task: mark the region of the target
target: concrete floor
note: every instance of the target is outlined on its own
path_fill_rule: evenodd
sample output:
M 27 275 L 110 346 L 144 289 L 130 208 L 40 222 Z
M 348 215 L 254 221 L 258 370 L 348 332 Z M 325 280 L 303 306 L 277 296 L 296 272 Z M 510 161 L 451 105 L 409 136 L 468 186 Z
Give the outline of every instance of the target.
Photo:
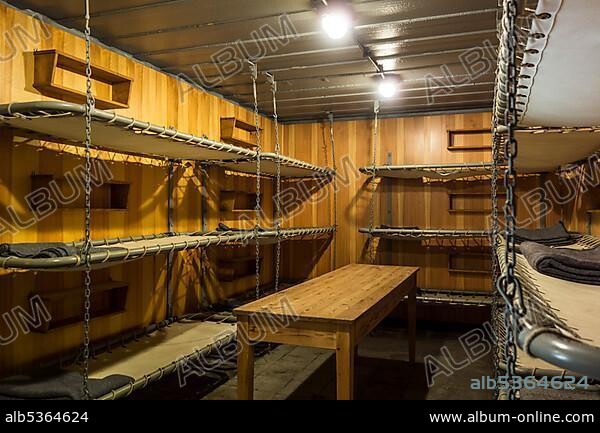
M 459 399 L 476 400 L 493 398 L 493 391 L 471 390 L 471 379 L 492 375 L 490 358 L 486 357 L 449 376 L 438 375 L 432 388 L 427 387 L 424 359 L 428 354 L 443 360 L 439 350 L 445 345 L 457 361 L 464 360 L 466 356 L 458 338 L 465 332 L 451 331 L 418 331 L 417 362 L 412 366 L 408 361 L 408 345 L 405 331 L 400 329 L 382 328 L 367 337 L 359 347 L 359 358 L 357 370 L 356 398 L 364 400 L 446 400 Z M 255 362 L 255 398 L 259 400 L 278 400 L 335 399 L 335 357 L 333 351 L 289 346 L 280 346 Z M 234 377 L 204 398 L 211 400 L 228 400 L 236 398 L 237 379 Z

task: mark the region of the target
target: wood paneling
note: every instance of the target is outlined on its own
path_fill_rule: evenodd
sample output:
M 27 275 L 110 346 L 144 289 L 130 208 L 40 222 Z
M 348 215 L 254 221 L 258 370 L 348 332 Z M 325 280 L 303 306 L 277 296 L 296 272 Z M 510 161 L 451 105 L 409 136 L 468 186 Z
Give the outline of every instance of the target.
M 368 178 L 357 169 L 372 163 L 373 122 L 369 120 L 335 122 L 337 182 L 324 184 L 316 180 L 285 182 L 283 187 L 284 227 L 332 226 L 336 211 L 338 227 L 335 258 L 333 240 L 285 242 L 282 251 L 282 279 L 300 280 L 328 273 L 335 266 L 367 261 L 368 236 L 359 234 L 358 228 L 368 226 L 372 189 Z M 134 79 L 129 108 L 119 113 L 217 140 L 221 139 L 221 118 L 232 117 L 253 123 L 252 113 L 227 101 L 201 91 L 120 54 L 94 44 L 92 54 L 94 63 Z M 127 211 L 93 213 L 92 237 L 96 238 L 157 233 L 167 231 L 167 168 L 163 162 L 94 151 L 94 155 L 107 161 L 115 180 L 130 183 Z M 448 130 L 481 130 L 490 128 L 490 113 L 388 119 L 381 121 L 376 163 L 410 164 L 490 161 L 489 151 L 448 151 Z M 479 229 L 487 227 L 487 215 L 448 213 L 448 191 L 483 192 L 490 190 L 487 182 L 424 183 L 420 181 L 384 179 L 375 184 L 375 223 L 433 228 L 466 228 Z M 31 175 L 35 173 L 61 177 L 82 163 L 80 149 L 53 144 L 16 145 L 11 131 L 0 128 L 0 218 L 10 222 L 10 208 L 24 221 L 32 217 L 24 198 L 31 192 Z M 184 164 L 175 171 L 174 214 L 175 231 L 214 230 L 220 221 L 234 227 L 244 227 L 241 216 L 221 213 L 220 192 L 230 190 L 255 192 L 255 178 L 229 174 L 220 169 Z M 166 257 L 153 257 L 93 273 L 93 282 L 122 281 L 130 285 L 125 313 L 93 321 L 92 338 L 98 339 L 165 318 Z M 198 310 L 199 306 L 254 289 L 253 276 L 226 283 L 218 281 L 215 268 L 221 260 L 253 256 L 255 247 L 176 254 L 173 277 L 175 314 Z M 49 28 L 49 37 L 38 31 L 40 41 L 13 50 L 6 37 L 0 43 L 0 103 L 47 100 L 33 88 L 33 50 L 56 49 L 81 58 L 85 51 L 82 39 L 59 29 Z M 451 274 L 448 270 L 448 248 L 425 248 L 418 242 L 379 242 L 377 262 L 381 263 L 422 267 L 418 285 L 429 288 L 480 290 L 490 288 L 490 279 L 478 274 Z M 44 335 L 36 334 L 21 335 L 14 343 L 0 347 L 0 373 L 12 371 L 79 346 L 82 328 L 76 325 Z M 82 273 L 3 273 L 0 277 L 0 314 L 18 306 L 27 307 L 29 294 L 82 285 Z M 281 125 L 282 153 L 315 164 L 333 166 L 328 124 Z M 0 242 L 73 241 L 83 237 L 83 211 L 63 209 L 19 232 L 1 234 Z M 0 4 L 0 23 L 9 35 L 17 26 L 32 32 L 38 26 L 33 18 Z M 260 219 L 261 226 L 272 226 L 274 182 L 262 180 L 264 214 Z M 261 284 L 268 285 L 273 279 L 273 247 L 261 247 L 262 263 Z M 261 117 L 264 151 L 274 151 L 275 135 L 272 120 Z M 70 74 L 58 73 L 57 82 L 72 89 L 82 83 Z M 8 335 L 8 326 L 0 319 L 0 336 Z M 536 179 L 523 183 L 524 190 L 536 184 Z M 337 189 L 337 205 L 334 210 L 334 193 Z M 245 226 L 255 224 L 252 215 Z M 482 134 L 480 145 L 488 144 Z
M 412 226 L 423 228 L 487 229 L 490 225 L 489 208 L 490 181 L 424 182 L 420 180 L 387 179 L 377 179 L 375 186 L 374 217 L 375 225 Z M 336 266 L 359 262 L 366 263 L 369 259 L 368 235 L 358 233 L 358 228 L 369 226 L 370 205 L 373 189 L 369 177 L 358 172 L 359 167 L 372 164 L 373 120 L 335 122 L 334 126 L 338 175 L 337 213 L 338 221 Z M 447 149 L 449 131 L 489 130 L 491 113 L 478 114 L 444 115 L 381 120 L 377 148 L 376 163 L 396 165 L 409 164 L 431 164 L 491 161 L 491 152 L 485 150 L 451 151 Z M 376 240 L 378 263 L 421 267 L 418 285 L 424 288 L 466 290 L 491 290 L 491 277 L 482 274 L 449 272 L 450 248 L 423 246 L 420 242 Z M 325 158 L 321 163 L 332 165 L 328 124 L 285 125 L 286 152 L 293 156 L 307 158 Z M 316 190 L 290 218 L 294 225 L 333 224 L 332 209 L 334 199 L 330 196 L 324 199 L 322 190 Z M 293 279 L 302 276 L 298 266 L 307 266 L 306 256 L 315 257 L 313 250 L 310 255 L 303 248 L 294 248 L 283 257 L 285 276 Z M 461 194 L 470 197 L 468 205 L 471 212 L 448 212 L 449 194 Z M 303 276 L 316 276 L 327 271 L 326 264 L 333 262 L 331 244 L 309 274 Z M 489 146 L 489 133 L 469 135 L 469 145 L 476 147 Z M 538 185 L 540 179 L 533 177 L 520 179 L 519 194 Z M 333 184 L 326 191 L 332 194 Z
M 221 139 L 220 118 L 234 117 L 253 123 L 253 114 L 238 106 L 184 84 L 174 78 L 124 56 L 94 44 L 92 48 L 93 64 L 133 78 L 130 107 L 118 113 L 217 140 Z M 164 163 L 105 152 L 94 152 L 95 156 L 107 160 L 115 180 L 130 183 L 128 210 L 115 212 L 92 212 L 92 238 L 101 238 L 167 232 L 167 169 Z M 84 58 L 85 47 L 82 39 L 57 28 L 47 27 L 48 35 L 32 17 L 0 3 L 0 26 L 3 36 L 0 43 L 0 103 L 20 102 L 50 99 L 39 94 L 33 86 L 33 50 L 57 49 L 79 58 Z M 83 163 L 81 149 L 47 143 L 16 146 L 11 131 L 0 128 L 0 145 L 2 149 L 0 165 L 0 223 L 11 221 L 8 209 L 13 209 L 22 221 L 27 221 L 33 217 L 24 198 L 31 192 L 31 175 L 37 173 L 61 177 Z M 125 313 L 95 320 L 92 327 L 92 339 L 99 339 L 164 319 L 166 312 L 166 258 L 160 255 L 93 273 L 93 282 L 100 284 L 110 280 L 126 282 L 129 286 Z M 176 231 L 197 231 L 202 229 L 202 197 L 204 186 L 211 193 L 222 188 L 244 188 L 252 192 L 254 181 L 251 177 L 235 181 L 220 170 L 213 170 L 210 185 L 202 185 L 201 167 L 184 165 L 176 167 L 174 195 L 174 219 Z M 175 315 L 196 310 L 204 302 L 213 301 L 241 292 L 242 286 L 225 287 L 202 284 L 210 270 L 199 251 L 175 255 L 173 278 Z M 38 361 L 78 347 L 81 340 L 81 325 L 74 325 L 45 335 L 35 334 L 20 335 L 14 343 L 0 347 L 0 374 L 15 371 Z M 29 294 L 82 286 L 82 273 L 36 273 L 3 272 L 0 278 L 0 315 L 18 306 L 29 310 Z M 5 233 L 0 236 L 0 242 L 72 241 L 82 239 L 84 215 L 81 209 L 62 209 L 16 233 Z M 55 81 L 65 87 L 83 90 L 82 82 L 77 76 L 58 70 Z M 261 119 L 261 126 L 264 130 L 264 150 L 272 152 L 274 132 L 270 119 Z M 264 247 L 263 280 L 267 284 L 272 278 L 272 247 Z M 37 42 L 24 39 L 25 47 L 16 39 L 15 28 L 39 35 Z M 207 229 L 214 229 L 220 217 L 211 208 L 207 210 Z M 0 335 L 8 337 L 10 329 L 4 320 L 0 320 Z M 272 187 L 265 182 L 265 197 L 271 197 Z M 265 199 L 266 214 L 272 211 Z

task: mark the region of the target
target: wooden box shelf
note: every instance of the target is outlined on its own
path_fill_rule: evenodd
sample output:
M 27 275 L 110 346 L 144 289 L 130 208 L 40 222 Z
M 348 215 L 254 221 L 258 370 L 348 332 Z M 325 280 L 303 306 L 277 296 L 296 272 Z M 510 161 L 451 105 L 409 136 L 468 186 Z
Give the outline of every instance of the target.
M 492 211 L 492 204 L 491 197 L 489 192 L 482 193 L 474 192 L 469 193 L 457 192 L 448 192 L 449 204 L 448 211 L 452 214 L 490 214 Z M 498 193 L 499 201 L 499 206 L 503 206 L 503 202 L 506 196 L 506 193 Z
M 76 209 L 80 210 L 85 208 L 83 183 L 75 177 L 68 179 L 65 177 L 54 177 L 53 175 L 39 174 L 35 174 L 31 176 L 31 188 L 32 192 L 38 191 L 43 188 L 49 189 L 56 199 L 59 195 L 66 203 L 59 203 L 59 208 L 64 209 Z M 129 198 L 130 184 L 126 182 L 114 181 L 108 181 L 97 187 L 92 187 L 91 203 L 92 211 L 117 211 L 122 212 L 128 210 L 128 202 Z
M 246 257 L 228 258 L 222 258 L 218 260 L 217 276 L 221 282 L 231 282 L 245 278 L 249 276 L 255 275 L 256 260 L 255 256 L 244 256 Z M 259 262 L 262 266 L 262 257 Z
M 228 117 L 226 118 L 221 118 L 221 140 L 226 143 L 247 148 L 256 148 L 256 126 L 234 117 Z
M 51 320 L 42 324 L 43 325 L 35 330 L 36 332 L 45 333 L 58 329 L 83 322 L 83 311 L 84 291 L 83 287 L 62 290 L 49 292 L 35 292 L 30 295 L 32 297 L 39 297 L 50 314 Z M 128 288 L 128 283 L 112 281 L 110 282 L 93 285 L 91 289 L 91 318 L 95 319 L 125 312 Z
M 241 213 L 247 213 L 252 215 L 255 211 L 256 199 L 256 193 L 250 193 L 239 191 L 224 190 L 220 192 L 221 197 L 220 212 Z
M 34 52 L 34 80 L 33 87 L 39 91 L 42 95 L 68 102 L 82 104 L 86 103 L 86 91 L 67 87 L 58 83 L 59 73 L 74 75 L 84 84 L 86 64 L 87 62 L 55 49 Z M 96 109 L 119 109 L 128 108 L 132 84 L 132 79 L 123 75 L 113 72 L 103 67 L 92 65 L 92 76 Z
M 491 130 L 487 129 L 475 129 L 473 130 L 448 130 L 448 142 L 447 149 L 450 151 L 474 151 L 491 150 L 492 146 L 492 141 Z
M 490 276 L 492 271 L 491 266 L 491 258 L 489 252 L 465 252 L 452 252 L 448 254 L 448 271 L 452 274 L 465 274 L 486 275 Z

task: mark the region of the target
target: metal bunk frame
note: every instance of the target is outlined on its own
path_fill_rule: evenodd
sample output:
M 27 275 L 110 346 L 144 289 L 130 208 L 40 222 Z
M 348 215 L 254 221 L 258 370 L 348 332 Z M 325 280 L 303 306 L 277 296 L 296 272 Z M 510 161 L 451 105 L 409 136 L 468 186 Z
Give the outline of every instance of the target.
M 151 145 L 153 141 L 162 147 L 167 143 L 177 144 L 180 149 L 173 152 L 148 151 L 147 149 L 137 149 L 127 144 L 125 149 L 110 143 L 99 145 L 96 140 L 94 147 L 116 152 L 169 160 L 192 160 L 221 166 L 231 171 L 254 174 L 258 152 L 240 147 L 181 132 L 173 128 L 169 128 L 119 115 L 115 113 L 97 109 L 91 109 L 92 121 L 105 127 L 122 128 L 138 140 L 143 135 Z M 35 138 L 64 142 L 78 146 L 82 146 L 82 140 L 78 138 L 61 137 L 57 134 L 45 134 L 42 128 L 34 126 L 34 121 L 42 119 L 70 119 L 85 116 L 85 106 L 71 103 L 52 101 L 41 101 L 0 105 L 0 122 L 17 130 L 29 131 L 39 135 Z M 329 177 L 333 175 L 333 170 L 281 155 L 282 176 L 290 178 Z M 261 153 L 261 160 L 274 163 L 279 157 L 273 153 Z M 275 176 L 276 172 L 264 171 L 260 174 L 267 176 Z M 293 170 L 295 174 L 286 174 L 286 168 Z M 202 151 L 203 155 L 193 155 Z
M 164 366 L 162 366 L 136 379 L 130 383 L 112 391 L 102 396 L 97 397 L 96 400 L 115 400 L 128 397 L 133 393 L 137 391 L 145 388 L 152 384 L 177 371 L 179 365 L 194 360 L 206 360 L 213 353 L 217 354 L 222 353 L 222 349 L 235 342 L 236 338 L 235 328 L 233 326 L 231 332 L 215 341 L 201 348 L 196 346 L 192 342 L 191 347 L 190 354 L 175 360 Z M 178 320 L 173 320 L 161 325 L 155 326 L 152 332 L 158 332 L 162 329 L 167 328 L 178 322 Z M 151 332 L 146 332 L 145 335 L 150 335 Z M 224 360 L 220 359 L 221 365 Z
M 522 294 L 524 303 L 528 306 L 529 311 L 533 305 L 536 311 L 541 311 L 545 312 L 544 323 L 536 323 L 535 319 L 528 316 L 521 318 L 521 328 L 518 334 L 518 341 L 519 345 L 525 353 L 562 368 L 562 370 L 551 370 L 540 368 L 520 368 L 521 372 L 529 372 L 536 371 L 547 376 L 551 374 L 557 377 L 564 377 L 569 371 L 588 375 L 592 379 L 600 379 L 600 365 L 597 361 L 600 352 L 600 348 L 587 343 L 577 337 L 578 333 L 558 314 L 557 305 L 551 307 L 544 298 L 543 288 L 531 278 L 528 270 L 521 267 L 518 259 L 516 270 L 516 275 L 522 286 Z M 582 249 L 600 246 L 600 239 L 590 236 L 583 236 L 577 243 Z M 505 247 L 502 243 L 497 252 L 501 259 L 504 253 Z M 505 264 L 500 260 L 501 269 L 505 271 Z
M 503 275 L 497 276 L 496 287 L 504 305 L 503 316 L 505 335 L 503 359 L 496 359 L 496 367 L 503 365 L 509 376 L 517 375 L 517 346 L 524 350 L 526 354 L 573 372 L 600 379 L 600 348 L 583 342 L 558 330 L 555 322 L 551 325 L 532 322 L 527 310 L 526 300 L 532 297 L 528 279 L 518 273 L 514 231 L 516 224 L 513 191 L 516 185 L 519 147 L 518 140 L 519 124 L 529 106 L 530 96 L 539 80 L 534 80 L 547 57 L 540 54 L 547 48 L 549 32 L 556 31 L 556 25 L 547 26 L 547 22 L 554 19 L 559 11 L 560 2 L 553 3 L 557 10 L 542 10 L 543 3 L 539 3 L 536 10 L 522 8 L 525 2 L 517 0 L 503 0 L 503 12 L 501 20 L 495 105 L 494 110 L 495 142 L 504 147 L 503 155 L 508 167 L 505 173 L 505 184 L 508 189 L 507 203 L 504 208 L 506 223 L 506 246 L 500 246 L 494 242 L 493 247 L 498 255 Z M 519 41 L 517 20 L 524 11 L 531 19 L 527 41 L 523 43 Z M 540 127 L 537 131 L 578 132 L 578 128 L 556 128 Z M 508 399 L 517 399 L 516 389 L 512 385 L 508 390 Z M 579 132 L 595 133 L 597 128 L 582 128 Z M 538 290 L 539 298 L 533 302 L 543 302 L 543 295 Z M 549 321 L 553 321 L 551 309 L 547 309 Z M 520 54 L 523 62 L 517 64 Z M 572 122 L 564 120 L 563 124 Z M 595 152 L 590 151 L 588 156 Z
M 492 232 L 485 230 L 468 230 L 436 229 L 404 229 L 382 228 L 376 228 L 372 229 L 368 228 L 360 228 L 358 232 L 366 234 L 371 234 L 376 237 L 381 237 L 395 239 L 417 240 L 426 239 L 456 239 L 479 238 L 490 238 Z
M 437 164 L 405 165 L 373 165 L 360 168 L 360 171 L 364 174 L 372 176 L 406 179 L 417 179 L 421 178 L 433 180 L 452 180 L 472 178 L 478 178 L 491 176 L 493 166 L 493 162 L 482 162 L 480 163 L 459 163 Z
M 106 247 L 106 251 L 100 251 L 94 250 L 90 255 L 91 264 L 98 267 L 114 265 L 140 259 L 147 256 L 152 256 L 215 246 L 220 246 L 246 244 L 256 238 L 253 230 L 245 231 L 214 232 L 204 233 L 169 233 L 98 240 L 91 243 L 92 248 L 101 248 Z M 14 257 L 0 257 L 0 268 L 45 271 L 81 270 L 85 265 L 83 257 L 80 253 L 80 255 L 52 258 L 35 259 Z M 299 228 L 281 229 L 280 235 L 283 240 L 304 239 L 311 237 L 327 235 L 334 232 L 334 227 L 316 227 L 312 228 Z M 277 234 L 276 230 L 259 231 L 258 241 L 262 244 L 276 242 Z M 126 243 L 149 242 L 149 245 L 126 249 Z M 84 242 L 75 242 L 68 245 L 79 249 L 83 248 Z M 179 236 L 180 240 L 169 242 L 164 242 L 172 238 L 176 240 Z M 151 244 L 152 240 L 157 240 L 157 244 Z M 109 247 L 116 247 L 119 249 L 113 249 Z

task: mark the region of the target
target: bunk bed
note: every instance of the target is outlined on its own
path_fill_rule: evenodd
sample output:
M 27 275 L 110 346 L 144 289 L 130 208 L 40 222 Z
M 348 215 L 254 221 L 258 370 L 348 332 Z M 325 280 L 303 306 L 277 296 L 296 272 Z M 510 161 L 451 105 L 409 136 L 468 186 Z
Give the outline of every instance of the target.
M 489 239 L 491 232 L 486 230 L 434 229 L 397 228 L 380 227 L 378 228 L 360 228 L 358 232 L 376 237 L 399 240 L 406 240 L 451 239 Z
M 492 174 L 493 163 L 489 162 L 483 162 L 479 163 L 463 163 L 441 164 L 405 165 L 373 165 L 360 168 L 361 172 L 367 175 L 386 178 L 409 179 L 451 180 L 486 177 Z
M 188 368 L 206 368 L 197 374 L 207 374 L 212 366 L 202 364 L 207 363 L 208 355 L 212 352 L 231 353 L 231 348 L 224 350 L 228 345 L 235 344 L 236 324 L 189 320 L 184 319 L 158 329 L 144 337 L 131 342 L 124 347 L 100 355 L 90 361 L 90 379 L 100 379 L 116 375 L 130 377 L 131 382 L 95 398 L 101 400 L 113 400 L 122 398 L 157 381 L 181 368 L 185 363 L 189 363 Z
M 542 370 L 546 376 L 558 377 L 585 372 L 590 375 L 590 380 L 600 379 L 600 366 L 594 359 L 593 354 L 600 350 L 600 336 L 597 332 L 600 328 L 600 302 L 597 285 L 576 283 L 542 274 L 532 266 L 522 253 L 517 253 L 515 270 L 522 287 L 523 300 L 527 313 L 522 324 L 523 328 L 519 334 L 520 349 L 517 358 L 517 365 L 523 374 L 539 374 Z M 586 250 L 600 246 L 600 239 L 590 236 L 584 236 L 573 245 L 555 248 Z M 505 243 L 501 243 L 498 249 L 499 261 L 503 272 L 506 268 L 502 258 L 506 251 Z M 536 354 L 542 359 L 538 359 L 531 354 Z M 501 332 L 500 341 L 505 337 Z
M 231 367 L 231 363 L 235 360 L 236 324 L 225 319 L 219 320 L 215 315 L 203 319 L 194 314 L 166 320 L 95 345 L 91 348 L 93 356 L 89 364 L 89 373 L 91 398 L 99 400 L 112 400 L 125 398 L 137 391 L 178 371 L 188 373 L 193 370 L 196 375 L 214 375 Z M 61 359 L 51 363 L 32 374 L 26 374 L 0 379 L 0 399 L 78 399 L 85 398 L 82 394 L 80 368 L 77 362 L 78 354 L 73 354 L 70 360 Z
M 216 231 L 205 233 L 170 233 L 93 241 L 90 262 L 94 268 L 102 268 L 128 262 L 146 257 L 214 246 L 245 245 L 258 239 L 254 230 L 232 230 L 230 231 Z M 43 271 L 80 271 L 85 267 L 85 261 L 81 251 L 83 247 L 83 242 L 75 242 L 68 244 L 4 244 L 0 246 L 0 268 L 11 269 Z M 321 237 L 334 233 L 334 227 L 312 227 L 308 228 L 298 228 L 280 229 L 279 235 L 283 241 Z M 261 230 L 258 234 L 259 244 L 273 244 L 278 236 L 277 230 Z
M 223 166 L 231 171 L 256 174 L 256 161 L 260 152 L 181 132 L 173 128 L 165 127 L 123 116 L 116 113 L 92 108 L 91 112 L 94 135 L 94 147 L 104 150 L 176 161 L 183 160 L 196 161 Z M 81 146 L 84 142 L 85 106 L 66 102 L 42 101 L 0 105 L 0 125 L 8 126 L 27 137 Z M 281 177 L 289 178 L 329 177 L 333 175 L 333 170 L 281 155 Z M 260 153 L 262 165 L 261 174 L 267 176 L 276 176 L 278 155 L 271 153 Z
M 596 18 L 600 12 L 600 3 L 591 1 L 553 0 L 539 0 L 534 10 L 526 8 L 530 3 L 505 0 L 498 60 L 499 64 L 494 111 L 495 143 L 504 148 L 502 152 L 506 163 L 517 169 L 505 171 L 506 183 L 513 187 L 517 173 L 534 170 L 553 171 L 566 164 L 575 164 L 591 157 L 600 150 L 600 137 L 597 125 L 598 103 L 600 97 L 599 64 L 593 53 L 598 49 Z M 597 286 L 565 281 L 539 272 L 530 265 L 515 244 L 515 227 L 514 206 L 508 205 L 505 209 L 507 238 L 493 243 L 503 275 L 498 277 L 498 295 L 504 311 L 497 311 L 496 327 L 501 337 L 500 345 L 509 342 L 501 351 L 496 363 L 510 374 L 538 374 L 542 370 L 563 378 L 567 371 L 600 379 L 600 341 L 597 334 L 599 328 L 598 315 Z M 585 235 L 580 241 L 567 248 L 588 249 L 599 245 L 598 240 Z M 519 38 L 517 18 L 526 18 L 527 38 Z M 516 388 L 510 387 L 507 398 L 516 399 Z

